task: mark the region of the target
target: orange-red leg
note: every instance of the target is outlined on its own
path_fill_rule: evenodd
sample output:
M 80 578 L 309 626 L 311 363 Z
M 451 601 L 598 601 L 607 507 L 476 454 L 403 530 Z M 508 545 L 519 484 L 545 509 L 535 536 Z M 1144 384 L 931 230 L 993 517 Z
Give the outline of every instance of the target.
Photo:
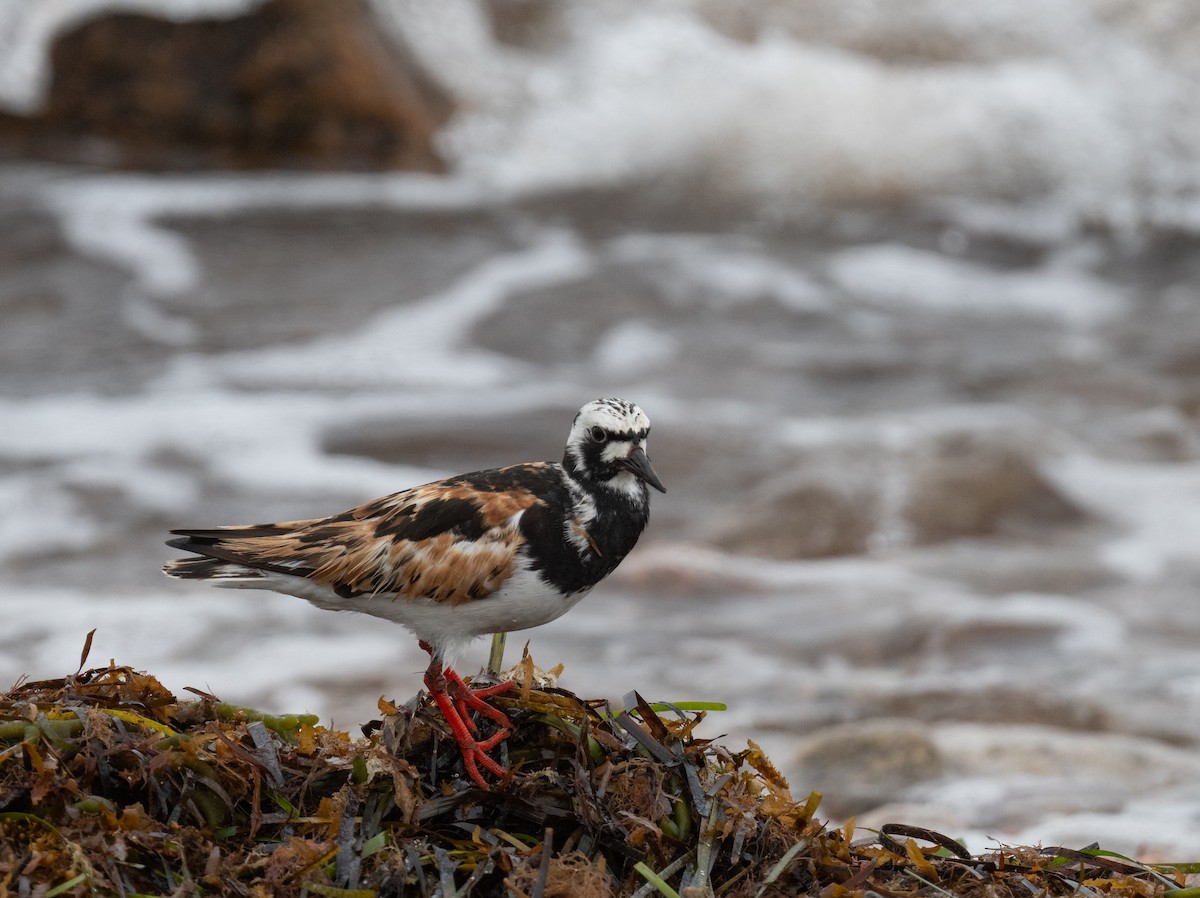
M 472 690 L 452 668 L 444 666 L 428 644 L 421 640 L 421 647 L 431 653 L 431 663 L 425 674 L 425 684 L 454 735 L 459 746 L 467 773 L 480 788 L 490 788 L 479 769 L 480 766 L 497 776 L 502 776 L 508 771 L 485 753 L 500 744 L 510 733 L 511 721 L 503 712 L 483 700 L 506 691 L 514 684 L 507 682 Z M 496 723 L 502 729 L 485 740 L 477 740 L 478 730 L 470 715 L 470 710 L 476 710 Z

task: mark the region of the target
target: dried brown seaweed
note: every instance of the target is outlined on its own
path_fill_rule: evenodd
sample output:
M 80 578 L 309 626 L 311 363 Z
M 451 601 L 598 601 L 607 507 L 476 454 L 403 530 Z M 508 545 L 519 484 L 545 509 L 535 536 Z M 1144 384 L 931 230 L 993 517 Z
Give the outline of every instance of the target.
M 974 858 L 947 836 L 898 825 L 856 840 L 852 828 L 828 829 L 815 816 L 819 795 L 794 800 L 783 778 L 756 745 L 736 752 L 694 735 L 703 713 L 661 712 L 634 695 L 620 711 L 544 683 L 527 660 L 513 670 L 522 688 L 500 702 L 516 723 L 501 760 L 513 771 L 492 791 L 477 790 L 462 774 L 461 761 L 435 709 L 418 699 L 401 706 L 381 701 L 382 719 L 365 726 L 362 738 L 322 727 L 311 716 L 263 715 L 207 696 L 181 701 L 150 675 L 112 664 L 58 680 L 22 683 L 0 698 L 0 895 L 139 895 L 196 894 L 250 896 L 522 896 L 532 898 L 670 895 L 757 898 L 786 895 L 857 896 L 963 895 L 979 898 L 1102 893 L 1155 898 L 1184 885 L 1183 874 L 1085 850 L 1011 848 Z

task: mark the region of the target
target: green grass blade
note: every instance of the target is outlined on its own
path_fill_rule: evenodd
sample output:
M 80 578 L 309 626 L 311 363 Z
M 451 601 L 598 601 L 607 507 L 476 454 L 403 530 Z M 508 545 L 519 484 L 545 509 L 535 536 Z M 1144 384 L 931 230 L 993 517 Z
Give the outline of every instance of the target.
M 633 868 L 640 874 L 662 894 L 666 898 L 680 898 L 678 893 L 643 862 L 638 861 Z
M 504 631 L 493 634 L 487 669 L 487 673 L 497 677 L 503 669 L 503 659 L 507 635 Z
M 87 874 L 80 874 L 75 877 L 54 887 L 45 893 L 46 898 L 53 898 L 64 893 L 88 878 Z

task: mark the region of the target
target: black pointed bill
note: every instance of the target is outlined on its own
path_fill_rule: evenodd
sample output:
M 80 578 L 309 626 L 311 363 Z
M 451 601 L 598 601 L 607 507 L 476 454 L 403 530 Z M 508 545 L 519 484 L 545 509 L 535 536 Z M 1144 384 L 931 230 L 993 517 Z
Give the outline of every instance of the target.
M 634 447 L 628 455 L 618 462 L 641 480 L 662 493 L 666 492 L 665 488 L 651 466 L 649 459 L 641 447 Z

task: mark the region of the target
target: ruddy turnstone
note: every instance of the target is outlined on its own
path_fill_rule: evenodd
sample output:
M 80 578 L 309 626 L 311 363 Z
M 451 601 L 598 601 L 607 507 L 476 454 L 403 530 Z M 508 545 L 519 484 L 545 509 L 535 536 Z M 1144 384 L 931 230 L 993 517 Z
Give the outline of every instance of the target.
M 432 659 L 423 679 L 460 746 L 467 773 L 481 787 L 488 788 L 478 766 L 498 776 L 507 771 L 486 753 L 506 738 L 512 722 L 486 699 L 511 687 L 510 683 L 471 689 L 448 663 L 471 639 L 489 633 L 530 628 L 552 621 L 568 611 L 620 563 L 637 541 L 648 520 L 648 486 L 666 492 L 645 453 L 650 421 L 636 404 L 611 397 L 586 403 L 574 417 L 562 463 L 536 462 L 469 473 L 392 494 L 327 518 L 245 526 L 175 530 L 167 545 L 199 555 L 170 562 L 163 569 L 171 578 L 209 580 L 214 586 L 271 590 L 300 597 L 324 609 L 358 611 L 397 622 L 415 634 Z M 482 740 L 469 712 L 476 710 L 500 727 L 492 736 Z

